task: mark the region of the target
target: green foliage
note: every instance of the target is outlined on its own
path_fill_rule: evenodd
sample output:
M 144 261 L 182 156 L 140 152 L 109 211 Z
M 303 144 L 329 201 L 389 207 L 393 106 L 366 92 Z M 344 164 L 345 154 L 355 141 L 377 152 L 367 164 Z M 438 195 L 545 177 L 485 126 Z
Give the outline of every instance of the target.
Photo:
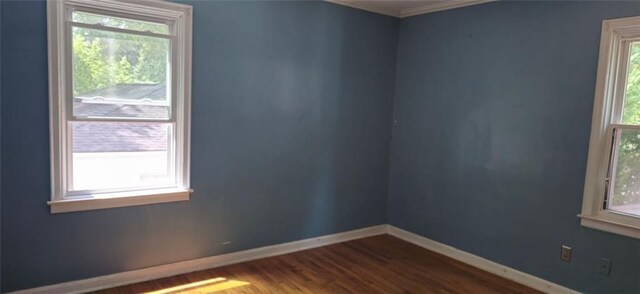
M 138 61 L 134 70 L 134 73 L 138 80 L 145 81 L 158 81 L 158 83 L 164 83 L 166 78 L 166 64 L 167 56 L 166 51 L 157 49 L 158 45 L 151 43 L 142 43 L 139 49 L 139 54 L 137 60 Z
M 127 84 L 135 82 L 131 65 L 125 56 L 122 56 L 115 69 L 115 82 L 118 84 Z
M 118 84 L 144 83 L 153 84 L 165 84 L 167 79 L 167 65 L 169 41 L 165 39 L 151 37 L 75 27 L 72 34 L 73 52 L 73 95 L 78 95 L 97 90 L 112 87 Z M 74 13 L 74 21 L 89 23 L 99 23 L 107 26 L 145 31 L 160 32 L 167 26 L 160 24 L 133 21 L 80 13 Z
M 103 57 L 103 46 L 101 45 L 99 40 L 88 41 L 81 35 L 74 34 L 73 38 L 74 58 L 73 66 L 74 74 L 74 94 L 84 93 L 92 90 L 104 88 L 108 85 L 109 77 L 106 61 Z
M 629 69 L 628 68 L 627 85 L 625 95 L 623 124 L 640 125 L 640 43 L 634 43 L 631 47 Z

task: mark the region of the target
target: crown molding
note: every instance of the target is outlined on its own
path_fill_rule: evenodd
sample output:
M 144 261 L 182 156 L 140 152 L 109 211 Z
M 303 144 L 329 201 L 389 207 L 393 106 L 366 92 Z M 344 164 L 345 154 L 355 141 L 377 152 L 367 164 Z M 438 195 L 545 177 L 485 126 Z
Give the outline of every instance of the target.
M 444 2 L 425 2 L 426 4 L 420 6 L 399 10 L 401 9 L 395 9 L 379 5 L 376 0 L 324 0 L 327 2 L 358 9 L 394 17 L 401 18 L 434 12 L 458 8 L 473 5 L 496 1 L 498 0 L 451 0 Z
M 468 6 L 480 4 L 497 1 L 498 0 L 454 0 L 456 1 L 438 2 L 434 3 L 407 9 L 400 10 L 400 18 L 408 17 L 422 14 L 452 9 Z
M 396 10 L 385 7 L 380 6 L 374 3 L 376 1 L 369 1 L 347 0 L 324 0 L 327 2 L 358 9 L 380 14 L 381 14 L 398 18 L 401 18 L 401 12 Z

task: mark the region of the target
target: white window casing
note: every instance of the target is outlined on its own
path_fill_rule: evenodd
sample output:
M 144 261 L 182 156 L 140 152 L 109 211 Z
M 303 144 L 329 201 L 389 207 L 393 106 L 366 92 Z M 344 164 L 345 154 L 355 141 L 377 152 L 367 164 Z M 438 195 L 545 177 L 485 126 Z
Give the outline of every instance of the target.
M 189 177 L 190 153 L 191 72 L 192 32 L 192 6 L 162 1 L 75 0 L 48 1 L 48 28 L 50 104 L 51 199 L 48 203 L 52 213 L 66 212 L 188 200 L 191 192 Z M 170 117 L 166 119 L 142 118 L 110 118 L 76 117 L 73 113 L 72 103 L 73 99 L 71 37 L 72 26 L 119 33 L 132 33 L 138 35 L 169 39 L 170 81 L 167 86 L 170 90 L 171 106 Z M 169 186 L 128 189 L 103 189 L 92 191 L 70 191 L 69 186 L 72 176 L 70 169 L 71 146 L 70 135 L 70 122 L 113 122 L 144 122 L 170 125 L 171 154 L 176 154 L 169 162 L 176 184 Z M 79 11 L 134 20 L 167 24 L 169 29 L 167 34 L 156 33 L 148 31 L 134 31 L 124 28 L 110 27 L 94 24 L 74 23 L 70 16 L 72 11 Z
M 622 124 L 624 96 L 628 71 L 629 51 L 631 42 L 636 42 L 640 40 L 640 17 L 604 20 L 602 28 L 598 70 L 588 159 L 584 190 L 582 211 L 579 215 L 583 226 L 640 239 L 640 217 L 608 210 L 605 204 L 608 186 L 610 164 L 615 172 L 615 162 L 611 160 L 614 150 L 614 130 L 633 129 L 638 129 L 638 126 Z

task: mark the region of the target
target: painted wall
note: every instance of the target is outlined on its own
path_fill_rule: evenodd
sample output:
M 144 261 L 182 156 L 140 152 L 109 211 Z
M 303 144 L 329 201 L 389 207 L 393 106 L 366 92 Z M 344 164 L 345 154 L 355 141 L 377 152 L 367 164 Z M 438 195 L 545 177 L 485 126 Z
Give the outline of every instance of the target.
M 194 42 L 192 140 L 192 186 L 196 191 L 190 202 L 133 207 L 51 215 L 46 205 L 49 195 L 49 152 L 46 26 L 45 2 L 2 1 L 1 26 L 13 28 L 2 33 L 2 107 L 1 111 L 2 153 L 2 291 L 10 291 L 125 271 L 317 236 L 385 223 L 390 131 L 398 20 L 323 2 L 188 2 L 194 6 Z M 219 243 L 228 240 L 233 242 L 225 247 Z
M 190 202 L 133 207 L 51 215 L 45 203 L 49 198 L 48 111 L 45 4 L 41 2 L 1 1 L 0 26 L 13 28 L 2 32 L 0 109 L 1 157 L 1 288 L 3 292 L 80 279 L 257 247 L 385 223 L 391 224 L 563 285 L 586 292 L 640 292 L 640 241 L 580 227 L 576 214 L 580 211 L 595 81 L 601 20 L 640 14 L 639 2 L 498 2 L 398 20 L 323 2 L 194 2 L 194 42 L 192 182 L 196 192 Z M 387 188 L 390 127 L 394 79 L 396 83 L 390 184 Z M 596 274 L 600 256 L 614 260 L 611 277 Z M 561 243 L 574 247 L 574 260 L 568 264 L 558 260 Z M 397 68 L 395 62 L 399 22 L 399 32 Z
M 640 293 L 640 241 L 581 227 L 576 215 L 580 212 L 589 139 L 601 26 L 601 20 L 640 15 L 640 2 L 579 2 L 567 1 L 515 2 L 503 1 L 408 18 L 401 21 L 399 36 L 389 201 L 389 220 L 391 224 L 514 268 L 581 291 L 597 293 Z M 611 277 L 597 274 L 600 257 L 610 258 L 613 262 Z M 565 264 L 558 259 L 562 243 L 573 247 L 573 261 Z
M 2 263 L 2 250 L 1 241 L 2 237 L 0 232 L 0 266 Z M 1 211 L 1 204 L 2 200 L 1 193 L 1 167 L 0 170 L 0 213 Z M 1 4 L 0 7 L 0 36 L 2 35 L 2 30 L 1 23 L 2 13 Z M 2 90 L 1 81 L 2 81 L 1 77 L 2 75 L 0 70 L 0 106 L 2 101 L 1 96 L 1 88 Z M 0 153 L 1 155 L 1 120 L 0 118 Z M 0 268 L 0 286 L 2 283 L 2 276 L 1 265 Z M 2 49 L 1 42 L 1 37 L 0 40 L 0 56 L 2 55 L 1 52 L 2 52 L 1 47 Z M 2 166 L 2 158 L 0 155 L 0 167 Z M 0 216 L 0 229 L 2 226 L 2 219 Z M 0 107 L 0 116 L 1 118 L 1 105 Z M 0 68 L 2 63 L 0 58 Z

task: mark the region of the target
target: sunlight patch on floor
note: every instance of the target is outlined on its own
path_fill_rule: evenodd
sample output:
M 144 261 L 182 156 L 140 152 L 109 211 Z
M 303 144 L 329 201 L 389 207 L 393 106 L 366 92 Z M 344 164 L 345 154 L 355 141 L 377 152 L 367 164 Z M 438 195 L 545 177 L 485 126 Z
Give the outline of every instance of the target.
M 220 277 L 212 279 L 196 282 L 168 288 L 150 292 L 147 292 L 147 294 L 195 294 L 195 293 L 199 294 L 214 293 L 220 291 L 227 290 L 233 288 L 249 285 L 251 284 L 249 282 L 234 280 L 229 280 L 225 278 Z

